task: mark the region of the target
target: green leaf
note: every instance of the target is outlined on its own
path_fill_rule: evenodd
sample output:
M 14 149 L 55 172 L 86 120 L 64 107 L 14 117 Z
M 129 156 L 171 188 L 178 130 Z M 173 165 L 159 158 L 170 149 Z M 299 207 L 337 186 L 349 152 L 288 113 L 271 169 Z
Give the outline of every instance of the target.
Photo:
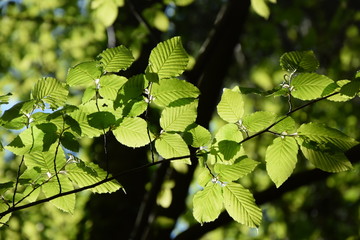
M 341 85 L 340 93 L 343 95 L 347 96 L 351 98 L 355 97 L 359 92 L 360 86 L 360 78 L 358 78 L 356 79 L 351 81 L 342 86 Z
M 107 99 L 114 100 L 116 99 L 119 89 L 127 82 L 127 78 L 126 78 L 122 76 L 118 76 L 114 74 L 107 74 L 109 75 L 105 75 L 100 78 L 100 87 L 99 92 L 102 97 Z
M 44 102 L 50 104 L 50 108 L 52 109 L 56 109 L 65 104 L 68 94 L 68 90 L 64 87 L 66 86 L 54 78 L 48 77 L 47 78 L 43 78 L 39 80 L 38 81 L 35 85 L 32 91 L 32 96 L 35 100 Z
M 174 37 L 161 43 L 160 43 L 152 50 L 149 59 L 148 71 L 152 73 L 157 73 L 160 79 L 174 77 L 178 76 L 186 69 L 188 62 L 188 56 L 182 45 L 180 37 Z
M 193 215 L 196 220 L 202 224 L 205 222 L 210 222 L 215 220 L 220 214 L 222 210 L 223 206 L 223 198 L 221 192 L 221 186 L 217 184 L 211 184 L 206 187 L 201 191 L 199 191 L 194 195 L 193 200 Z
M 123 144 L 129 147 L 139 147 L 147 145 L 151 141 L 152 141 L 154 137 L 152 133 L 150 132 L 148 133 L 147 123 L 144 119 L 137 117 L 132 118 L 128 117 L 125 117 L 120 123 L 120 124 L 116 129 L 112 130 L 113 133 L 118 141 Z
M 269 130 L 279 133 L 294 133 L 297 131 L 296 124 L 295 120 L 292 117 L 288 116 L 285 119 L 278 123 Z M 280 117 L 276 118 L 274 122 L 275 122 L 285 117 L 286 116 L 278 116 Z
M 310 140 L 319 143 L 329 143 L 332 145 L 331 147 L 344 152 L 357 145 L 358 143 L 356 140 L 346 135 L 340 131 L 326 126 L 322 124 L 316 123 L 302 124 L 298 130 L 298 134 L 301 136 L 304 136 Z
M 45 129 L 41 130 L 41 126 L 37 126 L 28 128 L 22 132 L 11 142 L 4 148 L 10 151 L 17 155 L 23 155 L 27 153 L 34 152 L 38 152 L 47 151 L 55 141 L 57 137 L 56 133 L 50 130 L 48 132 L 45 127 Z
M 234 87 L 233 89 L 224 89 L 223 92 L 221 99 L 218 105 L 217 106 L 217 110 L 219 115 L 223 120 L 228 122 L 231 123 L 235 123 L 239 121 L 242 117 L 244 112 L 244 104 L 241 93 L 238 87 Z
M 276 117 L 275 113 L 262 111 L 260 111 L 243 117 L 242 120 L 242 124 L 248 132 L 258 132 L 264 129 L 270 125 L 275 122 Z
M 1 125 L 6 128 L 11 129 L 21 129 L 25 127 L 25 126 L 29 124 L 29 119 L 30 113 L 34 110 L 36 102 L 36 100 L 30 100 L 28 101 L 20 102 L 11 107 L 10 109 L 6 110 L 1 118 Z
M 323 96 L 323 93 L 327 86 L 335 82 L 333 80 L 324 75 L 320 75 L 315 73 L 304 73 L 298 75 L 294 77 L 291 84 L 293 88 L 291 92 L 292 96 L 299 99 L 304 100 L 311 100 L 319 98 Z
M 89 125 L 92 127 L 103 130 L 106 129 L 115 124 L 116 119 L 114 115 L 110 112 L 106 111 L 101 111 L 93 113 L 92 113 L 87 116 Z
M 35 188 L 31 185 L 27 187 L 26 188 L 22 194 L 23 196 L 27 196 L 26 199 L 26 201 L 31 202 L 35 202 L 38 198 L 41 192 L 41 188 L 39 188 L 33 189 Z M 28 195 L 29 193 L 30 195 Z M 31 194 L 30 193 L 31 191 Z
M 154 98 L 154 103 L 160 106 L 164 107 L 179 99 L 186 98 L 197 98 L 200 93 L 199 89 L 190 83 L 184 80 L 180 80 L 175 78 L 168 79 L 160 79 L 159 82 L 152 85 L 151 94 Z
M 175 107 L 168 107 L 163 110 L 161 114 L 160 121 L 160 126 L 166 131 L 183 131 L 191 124 L 195 122 L 197 115 L 197 110 L 198 100 L 196 100 L 188 104 L 183 106 Z
M 188 145 L 190 145 L 195 148 L 200 148 L 198 147 L 206 146 L 210 143 L 211 137 L 211 133 L 205 128 L 195 123 L 186 128 L 186 129 L 184 133 L 184 139 Z
M 324 96 L 329 95 L 335 92 L 340 92 L 340 93 L 337 94 L 326 99 L 328 100 L 338 102 L 343 102 L 348 101 L 355 97 L 356 96 L 352 96 L 352 97 L 342 94 L 340 91 L 342 87 L 350 83 L 352 81 L 348 80 L 340 80 L 335 83 L 328 86 L 328 87 L 325 91 Z
M 90 61 L 88 62 L 84 62 L 77 65 L 69 69 L 69 71 L 66 80 L 68 85 L 71 86 L 77 86 L 88 87 L 92 85 L 95 86 L 95 80 L 99 79 L 101 75 L 101 71 L 99 65 L 99 63 L 95 61 Z
M 120 70 L 124 70 L 126 69 L 133 63 L 134 59 L 130 50 L 129 50 L 125 47 L 121 45 L 117 47 L 104 50 L 100 55 L 99 53 L 100 61 L 103 67 L 103 71 L 108 72 L 119 72 Z
M 58 171 L 59 171 L 64 167 L 66 162 L 63 150 L 59 147 L 57 150 L 56 159 L 55 158 L 56 148 L 56 146 L 52 146 L 47 152 L 35 152 L 30 154 L 26 154 L 25 157 L 25 165 L 29 168 L 34 168 L 39 167 L 41 170 L 42 174 L 51 175 L 55 175 L 54 166 L 54 158 L 56 162 L 57 170 Z
M 215 164 L 214 168 L 215 172 L 219 174 L 219 177 L 220 181 L 224 182 L 228 182 L 235 181 L 239 179 L 252 172 L 259 163 L 251 159 L 250 160 L 247 156 L 243 156 L 239 158 L 238 158 L 235 163 L 231 165 L 219 164 Z
M 210 174 L 208 169 L 204 167 L 200 168 L 199 167 L 199 172 L 201 173 L 197 174 L 196 178 L 197 182 L 200 186 L 204 187 L 209 184 L 212 184 L 211 179 L 212 181 L 212 175 Z
M 73 213 L 75 209 L 75 206 L 76 198 L 75 194 L 72 194 L 64 196 L 51 200 L 50 202 L 55 206 L 61 210 L 66 212 Z M 60 188 L 56 178 L 52 178 L 49 182 L 46 183 L 41 187 L 46 197 L 50 197 L 60 193 Z M 61 175 L 58 175 L 60 181 L 61 187 L 61 192 L 65 192 L 70 191 L 74 189 L 72 182 L 66 176 L 59 174 Z
M 86 163 L 78 159 L 72 163 L 67 164 L 65 169 L 66 173 L 71 180 L 77 184 L 80 188 L 94 184 L 100 181 L 104 180 L 107 175 L 107 173 L 97 165 L 91 162 Z M 114 192 L 118 190 L 123 187 L 115 180 L 112 180 L 90 189 L 93 193 L 109 193 Z M 110 173 L 108 177 L 112 177 Z
M 286 137 L 284 138 L 281 137 L 274 139 L 273 143 L 267 148 L 266 155 L 266 169 L 272 181 L 275 183 L 276 187 L 280 187 L 292 173 L 296 165 L 297 159 L 298 146 L 295 139 L 290 137 Z
M 157 151 L 162 157 L 166 159 L 178 157 L 189 156 L 190 152 L 188 147 L 184 140 L 182 139 L 180 135 L 175 133 L 172 134 L 164 132 L 166 133 L 162 133 L 159 137 L 155 142 L 155 147 Z M 190 158 L 185 158 L 181 160 L 177 160 L 176 162 L 181 162 L 189 164 L 191 164 Z
M 255 200 L 253 196 L 249 190 L 245 189 L 242 185 L 235 183 L 228 183 L 222 188 L 223 190 L 224 205 L 226 210 L 233 219 L 238 222 L 244 224 L 249 227 L 257 227 L 260 225 L 262 217 L 262 212 L 260 208 L 255 204 Z
M 331 172 L 338 172 L 345 171 L 349 170 L 353 168 L 351 162 L 348 160 L 343 152 L 335 151 L 333 149 L 326 147 L 317 144 L 306 140 L 304 141 L 297 139 L 301 146 L 301 150 L 305 157 L 316 167 L 324 171 Z
M 319 63 L 313 51 L 292 51 L 294 52 L 290 52 L 283 54 L 280 58 L 280 66 L 281 66 L 283 70 L 290 72 L 314 72 L 319 67 Z
M 75 136 L 70 132 L 64 132 L 60 139 L 62 146 L 69 150 L 74 152 L 78 152 L 80 148 L 80 145 L 78 141 L 77 141 Z
M 3 104 L 8 104 L 10 99 L 10 98 L 12 95 L 13 94 L 9 93 L 5 95 L 1 95 L 0 98 L 0 105 Z
M 242 134 L 239 130 L 237 124 L 226 124 L 220 128 L 216 134 L 212 145 L 210 149 L 210 155 L 208 155 L 209 160 L 213 163 L 217 162 L 221 162 L 225 164 L 232 164 L 236 159 L 240 157 L 240 151 L 241 147 L 239 143 L 243 138 Z
M 14 182 L 2 182 L 4 183 L 0 183 L 0 195 L 4 195 L 4 193 L 8 190 L 13 188 L 14 184 Z
M 251 0 L 251 6 L 256 13 L 262 17 L 266 19 L 268 19 L 270 15 L 270 10 L 266 3 L 265 4 L 265 0 Z

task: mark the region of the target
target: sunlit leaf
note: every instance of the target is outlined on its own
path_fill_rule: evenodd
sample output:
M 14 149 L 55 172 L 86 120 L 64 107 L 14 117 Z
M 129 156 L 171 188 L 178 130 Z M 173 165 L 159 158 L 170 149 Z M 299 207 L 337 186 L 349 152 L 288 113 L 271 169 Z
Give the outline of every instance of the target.
M 297 159 L 298 146 L 295 139 L 290 137 L 283 138 L 279 137 L 274 139 L 273 143 L 267 148 L 265 160 L 266 160 L 266 169 L 268 174 L 277 187 L 280 187 L 292 173 L 296 165 Z
M 158 74 L 160 79 L 174 77 L 178 76 L 185 70 L 188 63 L 188 56 L 182 45 L 180 37 L 174 37 L 170 39 L 160 43 L 152 50 L 150 55 L 148 68 L 149 72 L 156 73 Z
M 211 133 L 205 128 L 201 126 L 196 124 L 192 124 L 185 130 L 184 135 L 184 139 L 187 143 L 187 144 L 192 146 L 193 147 L 197 148 L 208 145 L 210 143 L 211 137 Z
M 233 165 L 215 164 L 214 171 L 219 174 L 219 177 L 221 181 L 228 182 L 235 181 L 252 172 L 259 163 L 251 159 L 247 158 L 247 156 L 241 156 Z
M 154 98 L 154 103 L 161 106 L 167 106 L 171 103 L 179 99 L 186 98 L 197 98 L 200 93 L 199 89 L 190 83 L 185 81 L 174 78 L 168 79 L 160 79 L 159 82 L 152 85 L 151 94 Z
M 99 92 L 102 97 L 107 99 L 114 100 L 116 99 L 119 89 L 126 83 L 127 79 L 125 77 L 114 75 L 116 74 L 107 74 L 109 75 L 105 75 L 100 78 L 100 87 Z
M 248 132 L 257 132 L 262 130 L 274 123 L 276 117 L 275 113 L 262 111 L 261 111 L 248 115 L 244 116 L 242 119 L 242 124 Z
M 28 168 L 34 168 L 39 167 L 39 168 L 43 174 L 55 175 L 54 164 L 54 160 L 55 162 L 57 167 L 57 171 L 59 171 L 65 166 L 65 162 L 66 162 L 64 153 L 61 147 L 57 148 L 54 145 L 49 151 L 45 152 L 40 152 L 40 151 L 25 155 L 25 163 Z
M 320 144 L 316 144 L 316 142 L 302 141 L 297 139 L 301 145 L 301 150 L 305 157 L 316 167 L 324 171 L 331 172 L 338 172 L 345 171 L 349 170 L 353 168 L 351 162 L 347 158 L 344 153 L 332 149 L 326 146 Z
M 76 198 L 75 194 L 71 194 L 69 195 L 64 196 L 51 200 L 50 203 L 51 203 L 55 206 L 61 210 L 66 212 L 73 213 L 75 209 L 75 206 Z M 60 193 L 60 188 L 59 183 L 58 183 L 56 178 L 52 178 L 52 179 L 41 187 L 46 197 L 50 197 L 52 196 Z M 60 181 L 61 187 L 61 192 L 65 192 L 70 191 L 74 189 L 72 182 L 67 178 L 69 177 L 59 174 L 58 176 Z
M 223 208 L 223 200 L 221 188 L 220 184 L 211 184 L 206 186 L 203 190 L 199 191 L 194 195 L 193 200 L 193 214 L 195 219 L 202 224 L 205 222 L 210 222 L 215 220 L 220 214 Z
M 196 100 L 188 104 L 183 106 L 175 107 L 168 107 L 163 110 L 161 114 L 160 121 L 160 126 L 166 131 L 183 131 L 187 128 L 186 127 L 195 122 L 197 115 L 197 109 L 198 101 Z
M 251 6 L 257 14 L 266 19 L 268 19 L 270 15 L 270 10 L 265 1 L 266 0 L 251 0 Z
M 118 141 L 123 144 L 130 147 L 139 147 L 147 145 L 150 141 L 152 141 L 154 137 L 152 133 L 148 132 L 147 123 L 144 119 L 137 117 L 132 118 L 128 117 L 126 117 L 121 121 L 119 126 L 115 129 L 112 131 Z
M 132 55 L 131 51 L 126 48 L 126 47 L 122 45 L 114 48 L 109 48 L 105 50 L 100 54 L 99 54 L 101 65 L 102 63 L 103 69 L 104 71 L 109 72 L 118 72 L 118 71 L 127 69 L 133 62 L 134 61 L 134 57 Z
M 80 187 L 83 187 L 91 185 L 105 179 L 107 173 L 97 165 L 91 162 L 86 163 L 80 160 L 79 162 L 75 163 L 71 163 L 66 166 L 65 170 L 68 177 Z M 90 189 L 93 193 L 112 193 L 123 187 L 115 180 L 110 181 Z M 111 174 L 108 175 L 111 177 Z
M 326 126 L 322 124 L 316 123 L 307 123 L 309 124 L 304 124 L 300 126 L 298 130 L 298 134 L 307 138 L 312 141 L 319 143 L 325 143 L 323 144 L 330 143 L 332 146 L 332 148 L 338 148 L 334 150 L 343 151 L 344 152 L 357 145 L 358 143 L 356 140 L 350 137 L 338 130 Z
M 32 91 L 32 96 L 35 100 L 44 102 L 50 104 L 50 108 L 52 109 L 56 109 L 65 104 L 68 94 L 68 90 L 64 87 L 66 86 L 54 78 L 48 77 L 47 78 L 43 78 L 39 80 L 38 81 L 35 85 Z
M 224 204 L 225 208 L 231 217 L 236 221 L 240 223 L 244 224 L 249 227 L 257 227 L 260 225 L 262 217 L 262 212 L 260 208 L 255 204 L 255 200 L 253 196 L 249 190 L 245 189 L 242 185 L 235 183 L 227 183 L 223 188 L 223 194 Z
M 97 78 L 98 80 L 101 75 L 101 71 L 99 65 L 99 63 L 95 61 L 91 61 L 87 62 L 84 62 L 77 65 L 69 69 L 69 71 L 66 80 L 68 85 L 71 86 L 78 86 L 87 87 L 93 85 L 95 85 L 95 81 Z
M 282 55 L 280 59 L 280 66 L 281 66 L 283 70 L 290 72 L 314 72 L 319 67 L 319 63 L 313 51 L 295 51 L 291 52 L 288 52 Z
M 242 96 L 240 91 L 238 87 L 236 87 L 232 89 L 224 89 L 223 92 L 221 99 L 218 105 L 217 106 L 217 111 L 219 115 L 223 120 L 228 122 L 231 123 L 235 123 L 239 121 L 242 117 L 244 112 L 244 104 Z
M 298 75 L 293 79 L 291 84 L 293 88 L 291 92 L 292 96 L 299 99 L 304 100 L 311 100 L 319 98 L 323 96 L 323 93 L 327 86 L 335 82 L 333 80 L 324 75 L 320 75 L 315 73 L 304 73 Z
M 155 143 L 155 147 L 157 151 L 162 157 L 166 159 L 170 158 L 181 157 L 189 156 L 190 152 L 188 147 L 184 140 L 183 140 L 179 134 L 173 134 L 167 133 L 165 132 L 160 135 L 158 139 L 156 139 Z M 191 164 L 190 158 L 186 157 L 186 158 L 179 160 L 177 160 L 177 162 L 181 162 L 189 164 Z

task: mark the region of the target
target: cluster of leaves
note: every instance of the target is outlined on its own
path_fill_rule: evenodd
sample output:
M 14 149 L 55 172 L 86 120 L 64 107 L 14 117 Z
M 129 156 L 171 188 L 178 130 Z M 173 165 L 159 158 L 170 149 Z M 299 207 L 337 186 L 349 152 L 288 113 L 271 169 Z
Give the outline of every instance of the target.
M 313 72 L 318 69 L 319 64 L 312 51 L 285 53 L 280 60 L 281 67 L 288 72 L 283 83 L 272 91 L 263 92 L 235 87 L 231 89 L 224 89 L 221 99 L 217 107 L 218 114 L 227 124 L 220 128 L 211 143 L 205 146 L 202 151 L 206 153 L 201 159 L 205 167 L 199 182 L 205 189 L 195 194 L 193 202 L 194 206 L 194 217 L 201 223 L 215 220 L 219 215 L 224 207 L 233 219 L 250 227 L 258 227 L 261 221 L 261 210 L 256 205 L 252 194 L 241 185 L 237 180 L 253 171 L 258 163 L 248 158 L 242 146 L 243 143 L 265 132 L 272 134 L 276 137 L 266 151 L 266 169 L 269 176 L 277 187 L 281 186 L 292 173 L 297 162 L 299 149 L 308 160 L 316 167 L 325 171 L 332 172 L 346 171 L 352 168 L 351 163 L 343 153 L 359 143 L 338 130 L 316 123 L 306 123 L 299 126 L 290 115 L 294 112 L 303 109 L 307 104 L 292 110 L 291 100 L 293 97 L 303 100 L 313 100 L 309 104 L 324 99 L 335 101 L 347 101 L 359 95 L 360 79 L 360 74 L 357 73 L 354 80 L 341 80 L 336 82 L 325 76 Z M 272 112 L 260 111 L 244 116 L 244 103 L 242 95 L 250 92 L 260 93 L 265 96 L 285 96 L 290 100 L 289 112 L 282 117 Z
M 278 116 L 274 113 L 261 111 L 244 116 L 244 103 L 242 95 L 246 92 L 238 87 L 224 90 L 216 111 L 227 124 L 220 128 L 214 136 L 204 127 L 196 124 L 199 89 L 187 81 L 178 78 L 188 66 L 188 57 L 178 36 L 157 45 L 150 54 L 148 66 L 144 73 L 127 78 L 119 74 L 130 67 L 134 60 L 131 51 L 122 46 L 105 50 L 95 60 L 81 63 L 71 68 L 64 83 L 50 77 L 40 79 L 33 87 L 30 100 L 18 103 L 6 111 L 0 119 L 1 127 L 21 132 L 4 148 L 21 157 L 18 175 L 15 181 L 0 183 L 0 192 L 2 199 L 0 203 L 1 221 L 6 222 L 16 207 L 38 202 L 42 199 L 47 199 L 58 208 L 67 212 L 74 212 L 76 198 L 73 189 L 87 189 L 94 184 L 90 190 L 95 193 L 110 193 L 122 188 L 121 184 L 105 170 L 91 162 L 86 162 L 79 159 L 80 139 L 98 137 L 111 131 L 121 144 L 133 148 L 142 147 L 150 144 L 153 158 L 156 151 L 158 158 L 173 159 L 191 165 L 189 146 L 196 149 L 202 171 L 197 181 L 204 189 L 195 194 L 193 201 L 195 219 L 202 223 L 215 220 L 224 208 L 234 220 L 252 227 L 258 227 L 262 219 L 261 209 L 256 205 L 252 194 L 239 183 L 239 179 L 252 172 L 259 163 L 249 158 L 241 144 L 260 134 L 268 132 L 278 136 L 268 148 L 266 156 L 266 166 L 270 177 L 278 187 L 290 176 L 296 164 L 298 149 L 317 167 L 326 171 L 335 172 L 351 169 L 351 163 L 346 159 L 344 152 L 358 143 L 339 131 L 316 123 L 306 123 L 297 128 L 295 122 L 289 115 L 302 108 L 290 110 L 285 116 Z M 327 99 L 335 101 L 347 101 L 359 93 L 359 73 L 353 81 L 345 80 L 335 82 L 325 76 L 313 72 L 319 67 L 313 52 L 292 52 L 282 55 L 281 65 L 289 74 L 282 86 L 264 94 L 265 95 L 294 97 L 302 100 Z M 77 106 L 67 104 L 67 97 L 70 90 L 83 91 L 81 103 Z M 149 122 L 148 111 L 160 111 L 157 122 Z M 8 103 L 10 95 L 0 96 L 0 104 Z M 26 168 L 21 171 L 23 163 Z

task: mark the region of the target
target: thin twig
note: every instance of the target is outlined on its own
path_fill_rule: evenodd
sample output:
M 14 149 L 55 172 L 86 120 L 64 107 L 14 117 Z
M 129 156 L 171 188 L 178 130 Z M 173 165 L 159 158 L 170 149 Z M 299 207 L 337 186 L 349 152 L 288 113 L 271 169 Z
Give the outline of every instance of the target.
M 21 161 L 18 168 L 16 181 L 15 186 L 14 192 L 13 195 L 12 204 L 14 208 L 15 205 L 15 199 L 18 186 L 19 182 L 19 180 L 21 172 L 21 168 L 24 161 L 24 155 L 22 155 Z

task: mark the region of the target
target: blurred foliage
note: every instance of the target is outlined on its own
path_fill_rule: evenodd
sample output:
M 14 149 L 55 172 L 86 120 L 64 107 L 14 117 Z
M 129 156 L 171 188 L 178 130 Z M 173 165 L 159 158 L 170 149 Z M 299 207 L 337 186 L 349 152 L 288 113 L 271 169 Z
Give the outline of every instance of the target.
M 76 1 L 62 0 L 47 1 L 35 0 L 4 0 L 0 4 L 0 96 L 10 92 L 19 100 L 28 98 L 30 89 L 41 76 L 51 76 L 64 81 L 68 68 L 82 61 L 92 59 L 107 46 L 113 32 L 117 44 L 123 44 L 131 49 L 137 59 L 149 42 L 175 35 L 181 35 L 185 47 L 191 55 L 196 57 L 203 42 L 211 29 L 217 13 L 225 1 L 219 0 L 193 0 L 135 1 L 133 6 L 128 1 L 80 0 Z M 313 50 L 319 58 L 321 72 L 325 73 L 335 80 L 352 79 L 360 64 L 360 6 L 357 0 L 316 1 L 308 0 L 280 1 L 259 1 L 252 1 L 253 9 L 246 22 L 244 32 L 234 52 L 234 62 L 229 70 L 225 85 L 229 87 L 238 84 L 247 87 L 259 87 L 267 91 L 282 82 L 284 73 L 280 69 L 278 60 L 282 53 L 293 50 Z M 214 230 L 201 239 L 350 239 L 359 239 L 360 214 L 359 177 L 360 168 L 358 163 L 352 171 L 333 175 L 324 182 L 301 188 L 286 195 L 281 199 L 262 206 L 265 216 L 260 229 L 250 229 L 236 223 Z M 86 194 L 81 194 L 74 215 L 64 214 L 47 204 L 43 207 L 32 208 L 15 214 L 7 227 L 0 230 L 0 239 L 75 239 L 78 230 L 86 236 L 92 221 L 83 219 Z M 321 102 L 294 115 L 298 122 L 311 121 L 310 115 L 334 128 L 340 129 L 353 138 L 360 140 L 360 122 L 359 99 L 348 103 L 333 103 Z M 262 162 L 255 174 L 242 179 L 244 185 L 256 191 L 264 190 L 271 183 L 265 171 L 264 158 L 266 148 L 274 138 L 265 134 L 244 145 L 252 158 Z M 284 113 L 288 108 L 286 99 L 268 97 L 265 101 L 256 96 L 249 96 L 244 99 L 247 113 L 262 110 Z M 16 175 L 19 159 L 15 159 L 7 152 L 1 151 L 0 172 L 2 182 L 12 178 Z M 157 203 L 164 207 L 170 205 L 172 182 L 165 182 Z M 189 201 L 189 211 L 179 220 L 174 233 L 182 231 L 195 222 L 191 213 L 191 201 Z M 214 132 L 224 124 L 216 115 L 209 128 Z M 301 160 L 297 164 L 296 171 L 313 168 Z M 4 134 L 0 129 L 2 143 L 9 143 L 11 136 Z M 158 219 L 158 224 L 167 224 L 168 219 Z M 140 11 L 135 14 L 131 7 L 137 7 Z M 136 14 L 140 15 L 147 22 L 141 22 Z M 81 222 L 84 227 L 80 229 L 75 226 Z M 199 188 L 194 181 L 193 189 Z

